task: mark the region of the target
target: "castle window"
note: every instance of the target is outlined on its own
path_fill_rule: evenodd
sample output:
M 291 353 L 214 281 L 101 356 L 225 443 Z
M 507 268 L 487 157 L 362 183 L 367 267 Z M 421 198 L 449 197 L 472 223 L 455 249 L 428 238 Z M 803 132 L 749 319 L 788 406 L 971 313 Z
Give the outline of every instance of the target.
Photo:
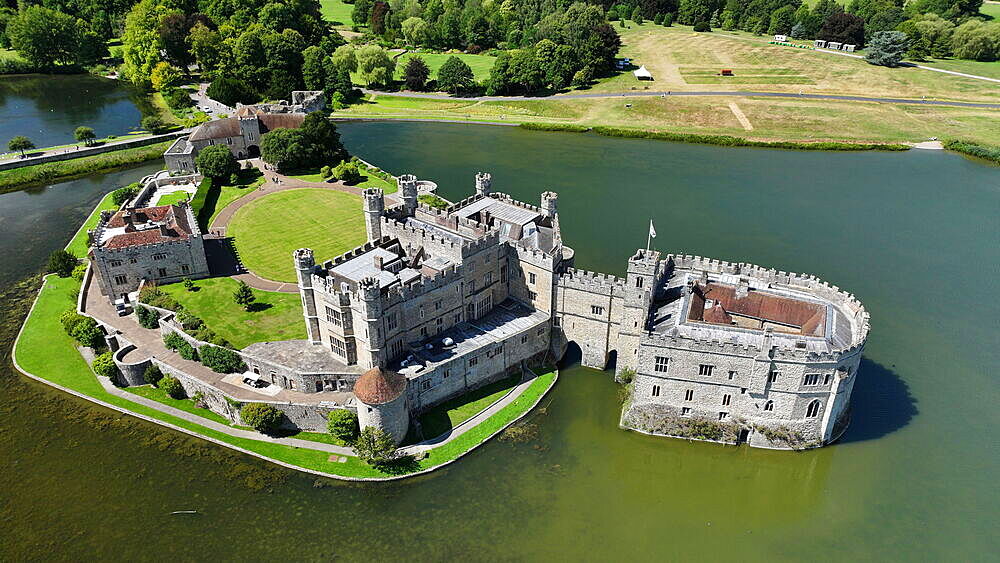
M 428 335 L 427 327 L 426 326 L 422 326 L 420 330 L 420 333 L 423 338 L 426 338 Z
M 187 274 L 190 273 L 190 269 L 189 265 L 185 264 L 182 264 L 181 266 L 181 270 L 183 274 Z
M 439 328 L 443 323 L 443 318 L 439 317 L 436 320 L 436 324 Z
M 726 420 L 728 417 L 728 412 L 719 412 L 718 419 L 720 421 Z
M 528 294 L 529 300 L 534 301 L 536 300 L 538 296 L 536 292 L 530 291 L 528 291 Z
M 248 139 L 251 141 L 255 140 L 254 139 L 254 135 L 253 133 L 248 131 Z
M 159 253 L 153 255 L 153 260 L 160 261 L 158 260 L 163 260 L 166 258 L 166 254 Z
M 315 388 L 316 392 L 322 392 L 323 390 L 323 382 L 319 380 L 318 379 L 315 383 Z
M 468 362 L 468 366 L 472 367 L 476 366 L 478 363 L 478 357 L 471 357 Z
M 725 406 L 729 406 L 731 403 L 731 395 L 729 394 L 724 394 L 722 398 L 722 405 Z
M 421 389 L 424 390 L 429 390 L 431 387 L 431 381 L 429 380 L 425 380 L 421 382 Z
M 167 276 L 167 272 L 166 269 L 162 268 L 159 268 L 158 271 L 158 276 L 161 277 L 165 277 Z
M 345 342 L 331 335 L 330 340 L 331 350 L 336 354 L 342 357 L 347 357 L 347 351 Z
M 642 288 L 644 283 L 644 278 L 640 277 L 636 277 L 636 287 L 638 288 Z
M 693 399 L 693 390 L 690 389 L 685 391 L 685 400 L 688 401 L 692 401 Z
M 766 411 L 770 412 L 774 410 L 774 405 L 773 401 L 770 400 L 766 402 L 763 410 Z
M 123 275 L 118 275 L 114 276 L 114 283 L 117 285 L 123 285 L 127 283 L 127 276 L 122 274 Z
M 535 284 L 536 282 L 536 274 L 532 272 L 529 272 L 528 277 L 529 275 L 529 283 L 531 284 Z
M 555 317 L 552 319 L 553 325 L 553 326 L 557 327 L 561 326 L 561 320 L 559 317 Z
M 729 380 L 733 380 L 737 374 L 737 371 L 731 370 L 728 373 L 728 378 Z
M 231 137 L 227 137 L 227 145 L 232 145 L 232 139 Z
M 470 261 L 469 264 L 469 271 L 471 272 L 475 272 L 475 263 L 474 261 Z
M 487 272 L 484 277 L 484 286 L 487 286 L 493 283 L 493 273 L 491 272 Z
M 815 400 L 808 404 L 806 416 L 809 418 L 813 418 L 818 415 L 821 404 L 819 400 Z
M 660 396 L 660 386 L 658 385 L 653 385 L 652 387 L 651 396 L 656 397 Z
M 507 281 L 507 268 L 506 266 L 502 266 L 500 270 L 500 277 L 501 283 L 506 283 Z
M 668 370 L 669 362 L 669 358 L 666 357 L 656 356 L 655 359 L 654 372 L 666 373 Z
M 824 377 L 824 385 L 828 385 L 829 384 L 831 380 L 831 376 L 830 374 L 826 374 Z
M 807 374 L 804 376 L 804 380 L 803 384 L 807 386 L 811 386 L 819 384 L 819 374 Z
M 110 267 L 120 267 L 122 264 L 123 263 L 119 260 L 113 260 L 109 262 Z
M 528 337 L 526 334 L 521 336 L 521 343 L 523 344 L 527 343 Z
M 592 314 L 597 315 L 602 315 L 603 313 L 604 308 L 601 306 L 591 306 Z
M 337 326 L 342 326 L 342 314 L 338 311 L 328 306 L 325 308 L 326 312 L 327 321 Z
M 453 316 L 453 320 L 455 324 L 457 324 L 461 322 L 461 313 L 457 313 Z
M 434 306 L 435 308 L 435 310 L 440 310 L 442 306 L 442 302 L 443 301 L 439 300 L 437 301 L 436 301 Z
M 450 375 L 450 369 L 446 369 L 445 371 L 444 369 L 443 376 L 444 378 L 448 378 Z
M 699 367 L 699 375 L 706 376 L 711 376 L 713 372 L 715 365 L 700 364 Z
M 387 316 L 387 329 L 390 331 L 394 330 L 397 326 L 397 318 L 395 313 L 394 313 Z
M 423 319 L 425 315 L 423 307 L 421 306 L 419 309 L 419 318 L 422 319 Z
M 747 390 L 746 388 L 741 388 L 741 394 L 745 394 Z
M 768 377 L 768 382 L 771 383 L 775 383 L 780 373 L 779 371 L 775 370 L 776 371 L 771 371 Z
M 681 410 L 681 416 L 683 416 L 687 417 L 691 416 L 691 411 L 692 409 L 688 407 L 683 407 Z
M 134 264 L 138 263 L 137 262 L 137 258 L 135 257 L 130 257 L 129 259 L 129 263 Z
M 542 326 L 538 328 L 536 332 L 538 336 L 542 336 L 545 332 L 545 328 L 546 327 Z

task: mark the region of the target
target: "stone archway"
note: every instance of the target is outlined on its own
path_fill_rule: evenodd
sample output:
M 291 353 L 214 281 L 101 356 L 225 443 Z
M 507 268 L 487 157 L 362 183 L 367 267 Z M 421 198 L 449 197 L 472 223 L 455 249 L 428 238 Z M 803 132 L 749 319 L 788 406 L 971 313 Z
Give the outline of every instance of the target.
M 247 147 L 247 158 L 260 158 L 260 151 L 259 146 L 255 145 L 251 145 Z

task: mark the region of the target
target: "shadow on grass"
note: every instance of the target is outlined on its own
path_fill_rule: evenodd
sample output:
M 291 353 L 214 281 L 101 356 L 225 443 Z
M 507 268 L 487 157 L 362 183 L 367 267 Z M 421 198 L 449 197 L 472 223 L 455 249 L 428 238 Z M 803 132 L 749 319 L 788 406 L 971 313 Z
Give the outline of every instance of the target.
M 448 434 L 453 428 L 447 411 L 459 408 L 467 404 L 475 402 L 495 393 L 513 388 L 521 381 L 521 373 L 518 374 L 484 386 L 451 400 L 444 402 L 421 415 L 420 420 L 423 435 L 425 440 L 435 440 Z
M 412 473 L 420 469 L 419 464 L 413 456 L 402 456 L 388 463 L 379 464 L 374 467 L 390 475 L 402 475 Z
M 251 313 L 264 311 L 269 309 L 273 307 L 273 305 L 269 303 L 263 302 L 254 302 L 246 307 L 246 311 Z
M 866 441 L 880 438 L 905 427 L 919 412 L 916 406 L 917 400 L 911 395 L 909 387 L 895 372 L 883 365 L 862 357 L 851 399 L 852 411 L 851 424 L 840 440 L 841 443 Z

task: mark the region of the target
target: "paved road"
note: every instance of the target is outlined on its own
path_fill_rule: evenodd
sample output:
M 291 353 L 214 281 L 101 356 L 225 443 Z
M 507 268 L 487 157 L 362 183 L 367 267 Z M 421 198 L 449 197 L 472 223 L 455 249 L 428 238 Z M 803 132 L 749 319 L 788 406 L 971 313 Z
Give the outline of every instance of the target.
M 236 109 L 225 105 L 207 96 L 206 90 L 209 85 L 208 83 L 200 83 L 196 92 L 191 94 L 191 98 L 195 101 L 198 109 L 202 110 L 206 107 L 212 109 L 212 116 L 216 117 L 221 114 L 232 115 Z
M 979 108 L 992 109 L 1000 109 L 1000 103 L 985 103 L 933 100 L 919 100 L 900 98 L 887 98 L 824 94 L 804 94 L 776 92 L 740 91 L 633 91 L 617 93 L 595 93 L 569 94 L 545 97 L 537 96 L 496 96 L 456 97 L 444 94 L 401 92 L 385 92 L 373 90 L 364 90 L 364 93 L 385 96 L 453 100 L 486 101 L 535 100 L 590 99 L 652 97 L 682 96 L 705 97 L 760 97 L 869 102 Z

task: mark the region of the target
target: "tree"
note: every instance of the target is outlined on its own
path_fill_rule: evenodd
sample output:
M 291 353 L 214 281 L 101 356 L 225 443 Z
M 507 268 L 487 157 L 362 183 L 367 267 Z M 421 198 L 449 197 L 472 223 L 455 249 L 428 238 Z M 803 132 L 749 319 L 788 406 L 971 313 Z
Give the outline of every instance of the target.
M 302 77 L 307 90 L 323 90 L 327 81 L 325 61 L 329 58 L 327 54 L 320 46 L 309 46 L 303 53 Z
M 708 22 L 715 7 L 715 3 L 710 0 L 680 0 L 677 15 L 677 22 L 686 25 L 693 25 L 700 22 Z
M 369 18 L 369 25 L 371 32 L 377 35 L 383 35 L 386 30 L 386 21 L 389 16 L 390 11 L 389 4 L 380 0 L 376 0 L 371 7 Z
M 146 383 L 155 387 L 163 377 L 163 373 L 156 364 L 151 363 L 144 371 L 143 376 Z
M 182 281 L 183 286 L 185 287 L 186 291 L 193 292 L 197 289 L 193 281 L 189 278 L 185 277 Z
M 82 142 L 89 147 L 96 138 L 97 137 L 93 128 L 85 126 L 75 128 L 74 135 L 75 140 Z
M 64 250 L 55 250 L 50 254 L 48 262 L 48 272 L 55 273 L 60 277 L 65 278 L 70 276 L 78 262 L 78 258 L 72 254 Z
M 663 19 L 662 25 L 665 27 L 671 27 L 674 20 L 674 14 L 672 13 L 666 13 Z
M 388 464 L 395 460 L 397 456 L 396 445 L 392 437 L 382 429 L 372 426 L 368 426 L 361 430 L 353 446 L 358 458 L 372 466 L 378 466 Z
M 430 69 L 422 57 L 414 55 L 408 59 L 404 68 L 404 73 L 403 78 L 407 89 L 418 91 L 424 89 L 430 74 Z
M 94 371 L 98 376 L 111 378 L 118 374 L 118 369 L 113 359 L 112 352 L 109 350 L 95 357 L 92 364 L 92 367 Z
M 367 45 L 357 50 L 356 54 L 358 66 L 362 78 L 368 86 L 376 85 L 379 86 L 388 86 L 392 80 L 395 69 L 395 63 L 384 48 L 376 45 Z
M 653 24 L 658 26 L 662 24 L 663 19 L 663 15 L 661 13 L 657 12 L 654 17 L 653 20 Z
M 8 150 L 15 151 L 20 151 L 22 159 L 25 155 L 25 151 L 36 148 L 34 144 L 31 140 L 24 136 L 19 135 L 12 138 L 8 143 Z
M 151 85 L 150 78 L 154 66 L 161 61 L 161 51 L 163 46 L 159 33 L 159 25 L 165 9 L 154 0 L 142 0 L 132 8 L 126 18 L 125 25 L 121 40 L 123 45 L 122 50 L 123 63 L 121 67 L 121 75 L 140 89 L 148 89 Z
M 231 349 L 218 346 L 202 346 L 199 351 L 201 362 L 207 367 L 218 373 L 238 373 L 246 370 L 246 366 L 239 355 Z
M 154 134 L 162 133 L 167 127 L 166 125 L 160 117 L 151 115 L 142 119 L 140 123 L 141 127 L 147 131 Z
M 166 375 L 161 378 L 157 384 L 157 387 L 163 390 L 169 397 L 176 399 L 183 399 L 186 395 L 184 388 L 180 381 L 175 377 L 168 375 Z
M 225 145 L 212 145 L 202 149 L 197 155 L 195 159 L 195 164 L 198 171 L 203 175 L 217 181 L 226 178 L 239 171 L 239 164 L 228 147 Z
M 356 163 L 350 162 L 342 162 L 332 170 L 332 176 L 338 180 L 346 184 L 351 185 L 359 183 L 361 180 L 361 175 Z
M 190 51 L 202 72 L 213 71 L 218 67 L 224 47 L 222 37 L 218 32 L 211 29 L 203 23 L 199 22 L 191 28 L 186 41 L 190 47 Z
M 246 403 L 240 410 L 240 417 L 245 424 L 262 433 L 269 434 L 274 433 L 280 426 L 284 413 L 271 405 L 263 403 Z
M 637 5 L 636 8 L 632 11 L 630 19 L 637 25 L 642 25 L 644 20 L 640 9 Z
M 409 44 L 414 45 L 423 45 L 427 40 L 429 33 L 429 26 L 426 21 L 419 17 L 409 17 L 401 23 L 401 29 L 404 37 Z
M 156 29 L 166 58 L 176 65 L 186 70 L 191 58 L 187 40 L 190 29 L 190 25 L 187 17 L 183 12 L 176 11 L 163 15 Z
M 249 103 L 256 101 L 256 97 L 244 82 L 238 79 L 220 76 L 210 83 L 206 90 L 206 95 L 210 98 L 228 106 L 234 106 L 240 103 Z
M 338 439 L 348 443 L 352 442 L 358 435 L 359 429 L 357 416 L 354 412 L 344 409 L 338 409 L 331 411 L 328 415 L 328 430 L 331 435 Z
M 364 26 L 368 24 L 370 16 L 370 12 L 374 3 L 373 0 L 356 0 L 352 12 L 351 16 L 354 26 Z
M 358 68 L 358 61 L 354 47 L 350 45 L 342 45 L 336 49 L 331 57 L 332 61 L 337 67 L 345 69 L 350 73 L 357 72 Z
M 280 170 L 284 170 L 298 168 L 302 160 L 303 147 L 305 140 L 301 132 L 297 129 L 277 129 L 262 135 L 260 144 L 261 156 L 264 161 L 275 166 Z
M 443 65 L 438 69 L 437 78 L 437 88 L 451 93 L 456 93 L 471 88 L 474 84 L 474 76 L 472 71 L 468 64 L 458 57 L 453 55 L 447 59 Z
M 709 23 L 710 27 L 716 29 L 721 26 L 721 20 L 720 15 L 718 10 L 715 10 L 712 14 L 711 19 L 710 17 Z
M 864 23 L 863 19 L 852 14 L 842 13 L 837 12 L 831 15 L 825 20 L 819 34 L 820 39 L 848 44 L 854 44 L 861 47 L 864 43 Z
M 238 286 L 233 295 L 234 302 L 242 307 L 246 310 L 249 310 L 256 298 L 252 290 L 249 285 L 242 281 L 240 281 Z
M 150 78 L 152 88 L 158 91 L 170 88 L 180 80 L 181 76 L 181 70 L 164 61 L 160 61 L 153 69 Z
M 347 158 L 348 154 L 341 141 L 337 126 L 321 112 L 312 112 L 306 116 L 299 130 L 302 136 L 302 161 L 305 166 L 318 166 L 322 164 L 330 164 L 339 162 Z
M 72 64 L 77 62 L 80 36 L 78 32 L 76 19 L 64 13 L 37 5 L 28 5 L 7 23 L 6 34 L 13 48 L 28 61 L 42 67 L 49 67 L 59 64 Z
M 139 191 L 139 186 L 138 182 L 135 182 L 126 186 L 119 188 L 112 192 L 112 202 L 116 207 L 120 207 L 124 202 L 133 198 Z
M 776 34 L 789 35 L 794 25 L 795 17 L 795 12 L 790 5 L 786 5 L 772 12 L 770 18 L 769 22 L 768 35 L 774 35 Z
M 866 49 L 865 59 L 869 64 L 891 67 L 898 66 L 906 53 L 909 46 L 909 40 L 906 34 L 900 31 L 881 31 L 874 34 Z
M 700 21 L 695 23 L 693 27 L 693 31 L 698 32 L 710 32 L 711 28 L 708 22 L 704 21 Z
M 991 22 L 987 23 L 977 20 L 969 20 L 955 28 L 952 38 L 952 45 L 955 57 L 980 61 L 994 61 L 1000 58 L 1000 22 Z

